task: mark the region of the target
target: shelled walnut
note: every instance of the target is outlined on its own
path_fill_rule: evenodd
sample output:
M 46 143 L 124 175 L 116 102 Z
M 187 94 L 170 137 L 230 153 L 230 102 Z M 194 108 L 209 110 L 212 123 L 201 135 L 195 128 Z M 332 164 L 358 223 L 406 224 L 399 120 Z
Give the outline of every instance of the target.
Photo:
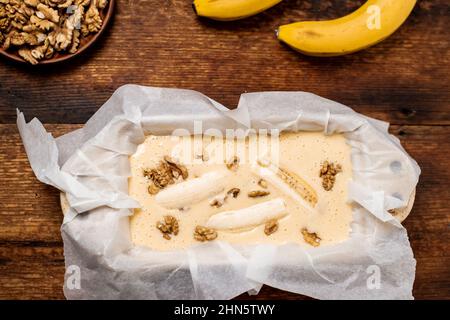
M 231 195 L 233 198 L 237 198 L 238 194 L 239 196 L 240 190 L 239 188 L 233 188 L 227 191 L 227 195 Z
M 165 215 L 167 216 L 164 216 L 164 222 L 158 221 L 156 225 L 157 229 L 160 230 L 163 235 L 164 239 L 170 240 L 172 235 L 176 236 L 179 232 L 179 225 L 178 220 L 174 217 L 169 215 Z
M 336 175 L 343 170 L 340 164 L 335 164 L 331 162 L 326 161 L 322 163 L 319 175 L 322 179 L 322 184 L 323 188 L 327 191 L 330 191 L 333 187 L 336 179 Z
M 207 241 L 211 241 L 217 238 L 218 234 L 217 233 L 214 229 L 205 227 L 203 226 L 198 226 L 195 228 L 194 235 L 194 239 L 201 242 Z
M 158 193 L 160 189 L 163 189 L 169 185 L 175 183 L 176 179 L 182 178 L 183 180 L 188 178 L 188 171 L 186 167 L 178 163 L 169 157 L 165 156 L 163 161 L 160 161 L 158 167 L 150 169 L 143 169 L 143 175 L 150 180 L 150 184 L 148 187 L 148 192 L 153 195 Z
M 228 194 L 220 194 L 216 196 L 209 202 L 210 206 L 218 208 L 222 207 L 226 201 L 228 197 Z
M 98 32 L 103 24 L 100 12 L 107 7 L 108 0 L 0 0 L 0 45 L 3 50 L 15 51 L 24 59 L 32 64 L 37 64 L 40 60 L 49 59 L 57 52 L 68 54 L 76 53 L 83 38 Z
M 275 219 L 271 219 L 273 220 L 270 220 L 265 224 L 264 233 L 268 236 L 274 233 L 278 230 L 279 225 L 277 220 Z
M 268 194 L 269 196 L 270 192 L 265 190 L 254 190 L 249 192 L 248 193 L 248 197 L 254 198 L 267 196 Z
M 302 234 L 305 242 L 315 247 L 319 246 L 320 244 L 321 239 L 317 234 L 313 232 L 309 232 L 306 228 L 303 228 L 301 231 Z
M 268 184 L 266 180 L 262 179 L 261 179 L 258 181 L 258 185 L 264 189 L 267 189 L 268 188 Z
M 226 166 L 229 170 L 233 171 L 237 171 L 238 169 L 240 160 L 239 157 L 235 156 L 234 156 L 226 162 Z

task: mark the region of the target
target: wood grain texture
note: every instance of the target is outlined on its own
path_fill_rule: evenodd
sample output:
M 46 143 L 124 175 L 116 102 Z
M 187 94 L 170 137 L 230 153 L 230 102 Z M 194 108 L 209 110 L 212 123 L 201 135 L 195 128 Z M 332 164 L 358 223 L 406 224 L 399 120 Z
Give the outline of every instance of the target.
M 59 191 L 38 182 L 30 168 L 15 124 L 0 125 L 0 299 L 16 299 L 63 299 L 62 287 L 64 271 L 64 262 L 61 237 L 59 230 L 62 219 L 59 203 Z M 417 263 L 416 281 L 414 287 L 414 296 L 418 299 L 429 299 L 433 298 L 450 299 L 450 211 L 447 203 L 450 198 L 450 173 L 447 169 L 450 165 L 450 144 L 450 126 L 413 126 L 391 126 L 391 132 L 401 139 L 402 144 L 412 157 L 416 159 L 422 168 L 422 173 L 413 210 L 405 222 Z M 259 295 L 250 297 L 244 294 L 237 298 L 241 299 L 307 299 L 307 297 L 286 292 L 265 286 Z M 81 126 L 78 125 L 53 125 L 45 125 L 49 131 L 58 136 Z
M 34 68 L 10 63 L 3 59 L 0 63 L 0 123 L 13 123 L 15 119 L 15 108 L 20 108 L 30 117 L 38 117 L 45 123 L 84 123 L 107 99 L 118 86 L 129 83 L 154 86 L 186 88 L 200 91 L 229 107 L 236 106 L 240 93 L 271 90 L 294 90 L 309 91 L 348 105 L 357 111 L 396 124 L 420 125 L 425 124 L 450 125 L 450 62 L 448 27 L 450 23 L 450 5 L 448 0 L 420 0 L 408 21 L 391 37 L 377 46 L 353 55 L 324 59 L 300 55 L 278 42 L 273 31 L 280 25 L 300 20 L 334 18 L 350 12 L 358 7 L 363 1 L 287 0 L 261 14 L 241 21 L 226 23 L 197 18 L 191 9 L 191 0 L 118 0 L 115 17 L 110 27 L 97 44 L 82 56 L 58 65 Z
M 198 19 L 193 13 L 190 0 L 118 0 L 114 19 L 106 32 L 96 44 L 81 56 L 61 64 L 36 68 L 14 64 L 0 58 L 0 299 L 63 299 L 62 286 L 64 271 L 64 261 L 60 228 L 62 220 L 58 191 L 37 181 L 29 165 L 15 125 L 17 107 L 26 113 L 27 118 L 38 117 L 55 136 L 77 128 L 89 118 L 119 86 L 129 83 L 153 86 L 185 88 L 198 90 L 229 107 L 236 106 L 241 93 L 271 90 L 294 90 L 309 91 L 345 104 L 366 115 L 392 122 L 392 133 L 400 138 L 405 148 L 419 163 L 423 171 L 417 191 L 415 206 L 405 223 L 417 261 L 417 270 L 414 294 L 417 299 L 450 298 L 450 175 L 450 80 L 450 50 L 448 32 L 450 21 L 450 4 L 448 0 L 420 0 L 407 22 L 391 37 L 377 46 L 356 54 L 326 59 L 302 56 L 275 40 L 274 30 L 280 25 L 300 20 L 334 18 L 351 12 L 365 1 L 339 0 L 287 0 L 259 15 L 240 21 L 227 23 Z M 241 295 L 238 299 L 304 299 L 308 298 L 264 286 L 258 296 Z

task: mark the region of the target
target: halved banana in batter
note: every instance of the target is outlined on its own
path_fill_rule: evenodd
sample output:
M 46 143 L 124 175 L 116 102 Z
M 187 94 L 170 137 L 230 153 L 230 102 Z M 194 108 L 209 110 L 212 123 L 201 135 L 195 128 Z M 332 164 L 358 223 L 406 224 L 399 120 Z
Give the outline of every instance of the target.
M 311 185 L 302 178 L 296 174 L 280 167 L 275 166 L 274 164 L 267 160 L 261 160 L 252 166 L 252 171 L 257 175 L 261 177 L 292 198 L 297 202 L 301 203 L 305 207 L 313 210 L 318 201 L 317 193 Z
M 219 230 L 227 230 L 232 231 L 243 230 L 261 225 L 273 219 L 279 219 L 286 216 L 287 214 L 285 201 L 281 198 L 277 198 L 241 209 L 221 212 L 211 216 L 207 222 L 206 226 L 212 228 Z
M 213 171 L 204 174 L 200 177 L 184 181 L 170 186 L 160 191 L 155 197 L 156 202 L 163 207 L 170 209 L 180 209 L 199 202 L 215 195 L 225 190 L 226 183 L 226 179 L 229 174 L 226 170 L 221 170 L 219 171 Z

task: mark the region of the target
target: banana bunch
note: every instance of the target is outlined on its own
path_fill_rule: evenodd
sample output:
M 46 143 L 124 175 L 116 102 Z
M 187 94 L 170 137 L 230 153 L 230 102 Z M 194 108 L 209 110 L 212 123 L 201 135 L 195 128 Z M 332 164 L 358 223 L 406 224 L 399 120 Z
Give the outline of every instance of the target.
M 303 54 L 317 56 L 334 56 L 352 53 L 367 48 L 380 42 L 396 31 L 406 21 L 418 0 L 369 0 L 355 12 L 338 19 L 323 21 L 304 21 L 280 26 L 276 33 L 278 39 Z M 258 13 L 282 1 L 280 0 L 194 0 L 193 7 L 198 15 L 218 20 L 232 20 L 241 19 Z
M 194 10 L 199 16 L 206 17 L 216 20 L 226 21 L 242 19 L 259 13 L 281 2 L 283 0 L 194 0 L 193 5 Z

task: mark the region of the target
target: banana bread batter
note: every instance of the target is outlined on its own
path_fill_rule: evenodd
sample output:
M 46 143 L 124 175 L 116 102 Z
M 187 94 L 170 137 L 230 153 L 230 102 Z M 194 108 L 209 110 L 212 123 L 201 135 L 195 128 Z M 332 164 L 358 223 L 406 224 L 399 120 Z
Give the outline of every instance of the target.
M 180 249 L 206 241 L 218 240 L 243 244 L 271 243 L 280 244 L 291 242 L 309 247 L 340 242 L 348 238 L 352 216 L 352 208 L 347 202 L 347 184 L 352 175 L 350 148 L 342 135 L 326 136 L 318 132 L 281 133 L 278 140 L 259 138 L 259 147 L 249 139 L 230 139 L 195 136 L 180 138 L 168 136 L 148 136 L 131 158 L 131 175 L 129 182 L 129 194 L 142 205 L 130 219 L 132 243 L 158 250 Z M 326 162 L 334 164 L 333 172 L 320 175 Z M 328 179 L 324 188 L 324 176 Z M 255 155 L 255 147 L 260 151 Z

